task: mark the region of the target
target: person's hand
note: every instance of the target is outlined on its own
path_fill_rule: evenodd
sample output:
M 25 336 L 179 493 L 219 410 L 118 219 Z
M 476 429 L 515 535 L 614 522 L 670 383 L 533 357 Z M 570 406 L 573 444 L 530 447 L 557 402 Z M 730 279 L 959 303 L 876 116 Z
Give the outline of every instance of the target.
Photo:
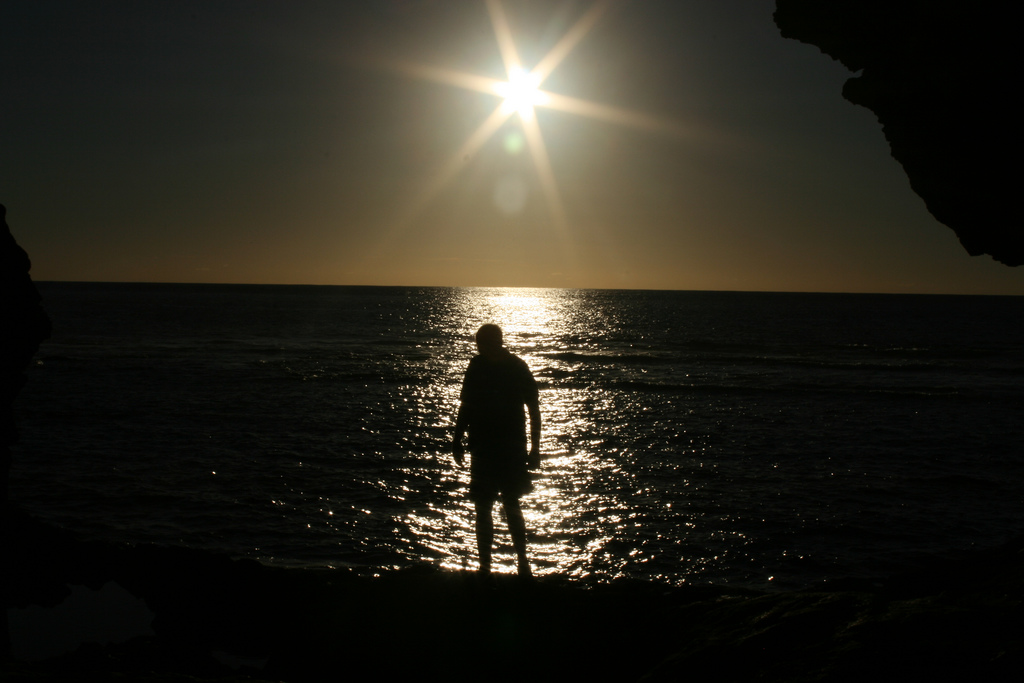
M 540 466 L 540 455 L 538 446 L 533 446 L 530 451 L 528 455 L 527 460 L 528 469 L 538 469 Z
M 453 444 L 453 451 L 454 459 L 458 467 L 462 467 L 464 464 L 464 449 L 460 441 Z

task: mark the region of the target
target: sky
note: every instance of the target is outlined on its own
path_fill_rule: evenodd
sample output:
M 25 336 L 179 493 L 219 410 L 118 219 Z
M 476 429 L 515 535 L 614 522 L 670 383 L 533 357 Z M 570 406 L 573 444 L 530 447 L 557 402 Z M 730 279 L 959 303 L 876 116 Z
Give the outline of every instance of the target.
M 772 20 L 773 0 L 504 0 L 465 0 L 66 2 L 6 2 L 0 16 L 0 192 L 14 236 L 31 255 L 35 280 L 447 286 L 512 286 L 633 289 L 1024 294 L 1024 271 L 965 253 L 952 231 L 932 218 L 890 152 L 874 113 L 841 99 L 841 87 L 851 73 L 814 47 L 782 38 Z M 527 75 L 539 68 L 545 77 L 520 111 L 506 104 L 494 85 L 508 81 L 516 60 Z

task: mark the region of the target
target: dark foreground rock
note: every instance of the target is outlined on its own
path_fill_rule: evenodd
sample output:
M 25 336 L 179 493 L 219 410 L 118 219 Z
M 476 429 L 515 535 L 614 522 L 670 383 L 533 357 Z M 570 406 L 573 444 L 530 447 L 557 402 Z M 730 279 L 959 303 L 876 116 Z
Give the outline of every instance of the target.
M 705 587 L 675 588 L 641 582 L 589 585 L 548 577 L 529 584 L 502 575 L 485 584 L 469 573 L 441 571 L 428 566 L 362 577 L 346 570 L 281 569 L 180 548 L 134 547 L 87 543 L 14 512 L 9 522 L 12 573 L 7 577 L 5 604 L 12 608 L 61 605 L 75 585 L 96 590 L 112 581 L 143 601 L 154 616 L 148 633 L 118 644 L 86 644 L 62 656 L 32 663 L 7 659 L 3 680 L 19 681 L 115 679 L 160 681 L 231 680 L 318 681 L 376 676 L 458 680 L 683 680 L 842 681 L 915 679 L 1018 680 L 1024 640 L 1021 599 L 1024 561 L 1014 545 L 952 564 L 927 575 L 900 578 L 882 586 L 767 594 Z

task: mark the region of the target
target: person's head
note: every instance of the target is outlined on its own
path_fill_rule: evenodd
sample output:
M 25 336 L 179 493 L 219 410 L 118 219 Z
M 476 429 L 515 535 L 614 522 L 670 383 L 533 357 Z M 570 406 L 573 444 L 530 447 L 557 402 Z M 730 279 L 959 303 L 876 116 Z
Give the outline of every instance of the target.
M 476 341 L 479 352 L 485 355 L 500 350 L 503 342 L 501 328 L 494 324 L 489 323 L 483 325 L 476 334 Z

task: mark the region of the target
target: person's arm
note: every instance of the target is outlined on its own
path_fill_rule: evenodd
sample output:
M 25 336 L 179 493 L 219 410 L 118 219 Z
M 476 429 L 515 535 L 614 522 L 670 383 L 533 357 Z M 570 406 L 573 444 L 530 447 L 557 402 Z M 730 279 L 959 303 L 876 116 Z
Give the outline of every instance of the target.
M 531 447 L 528 458 L 528 467 L 532 469 L 540 468 L 540 444 L 541 422 L 538 399 L 534 397 L 527 404 L 529 414 Z
M 530 426 L 530 443 L 531 447 L 527 459 L 528 469 L 536 469 L 540 467 L 540 444 L 541 422 L 539 407 L 539 393 L 536 381 L 526 363 L 520 359 L 522 371 L 522 399 L 528 410 Z
M 453 453 L 456 464 L 461 467 L 464 463 L 464 454 L 463 439 L 465 435 L 468 422 L 466 404 L 464 400 L 460 406 L 454 430 L 453 441 Z
M 454 458 L 457 466 L 462 467 L 464 463 L 464 452 L 463 441 L 469 426 L 471 410 L 470 406 L 473 401 L 472 397 L 473 393 L 470 388 L 472 381 L 474 364 L 472 360 L 464 376 L 459 398 L 460 404 L 454 429 L 452 449 Z

